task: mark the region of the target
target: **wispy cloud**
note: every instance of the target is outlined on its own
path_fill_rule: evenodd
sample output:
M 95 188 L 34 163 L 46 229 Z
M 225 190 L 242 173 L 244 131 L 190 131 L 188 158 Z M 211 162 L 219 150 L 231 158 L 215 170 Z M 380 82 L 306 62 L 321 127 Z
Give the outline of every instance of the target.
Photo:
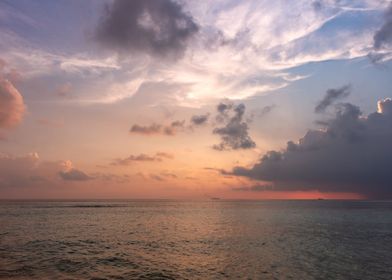
M 137 155 L 131 155 L 125 158 L 119 158 L 115 159 L 112 163 L 112 165 L 121 166 L 127 166 L 135 162 L 160 162 L 166 159 L 173 159 L 174 157 L 173 155 L 163 152 L 158 152 L 154 155 L 141 154 Z
M 324 112 L 329 106 L 333 104 L 336 100 L 347 97 L 350 94 L 351 90 L 351 85 L 346 85 L 342 87 L 335 89 L 328 89 L 323 99 L 319 102 L 315 108 L 315 112 L 318 113 Z
M 180 130 L 184 129 L 184 127 L 185 121 L 174 121 L 168 125 L 164 125 L 155 123 L 146 126 L 135 124 L 132 126 L 129 132 L 133 134 L 148 135 L 161 135 L 172 136 L 176 134 L 178 130 Z
M 97 28 L 96 38 L 103 43 L 127 52 L 148 53 L 147 57 L 141 56 L 129 56 L 110 51 L 100 52 L 95 50 L 90 52 L 56 53 L 35 44 L 14 31 L 5 28 L 0 31 L 2 53 L 29 77 L 45 77 L 65 72 L 70 81 L 81 76 L 92 78 L 83 82 L 83 88 L 74 85 L 79 97 L 75 102 L 116 102 L 135 95 L 145 83 L 159 83 L 181 87 L 181 98 L 173 91 L 173 103 L 185 106 L 198 106 L 224 98 L 243 99 L 256 95 L 274 92 L 309 76 L 309 74 L 297 75 L 292 73 L 292 69 L 310 62 L 318 62 L 334 59 L 349 59 L 366 56 L 373 43 L 373 36 L 377 29 L 369 14 L 384 10 L 387 6 L 386 1 L 323 1 L 311 2 L 303 0 L 270 2 L 250 0 L 238 2 L 228 1 L 184 1 L 180 4 L 171 0 L 125 1 L 118 0 L 110 3 L 101 19 L 96 22 Z M 348 18 L 354 14 L 363 21 L 370 21 L 368 25 L 339 25 L 337 21 Z M 159 57 L 168 55 L 182 58 L 175 63 L 163 62 Z M 384 27 L 379 27 L 378 34 L 387 34 L 388 20 L 387 16 Z M 94 49 L 90 42 L 84 42 L 85 47 Z M 381 39 L 386 36 L 376 35 Z

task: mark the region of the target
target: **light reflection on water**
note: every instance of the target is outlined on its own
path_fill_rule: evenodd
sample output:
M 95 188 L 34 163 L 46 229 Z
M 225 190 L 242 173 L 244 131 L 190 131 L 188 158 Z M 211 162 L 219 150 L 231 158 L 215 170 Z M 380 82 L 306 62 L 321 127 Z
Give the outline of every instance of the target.
M 247 279 L 392 279 L 392 202 L 326 201 L 131 201 L 65 201 L 59 202 L 0 202 L 0 278 L 31 279 Z

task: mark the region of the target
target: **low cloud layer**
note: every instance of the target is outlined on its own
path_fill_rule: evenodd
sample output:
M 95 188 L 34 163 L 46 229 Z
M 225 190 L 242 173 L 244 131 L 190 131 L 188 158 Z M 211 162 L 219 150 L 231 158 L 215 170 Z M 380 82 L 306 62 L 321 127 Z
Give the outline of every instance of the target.
M 347 97 L 350 94 L 351 90 L 351 86 L 349 85 L 345 85 L 345 86 L 335 89 L 328 89 L 325 96 L 324 97 L 318 104 L 315 108 L 315 112 L 317 113 L 321 113 L 323 112 L 337 100 L 340 99 Z
M 60 171 L 59 174 L 62 179 L 68 181 L 85 181 L 93 179 L 94 178 L 87 175 L 87 174 L 80 170 L 73 168 L 72 169 L 64 171 Z
M 37 187 L 41 187 L 43 182 L 47 185 L 55 185 L 67 181 L 86 181 L 94 178 L 82 171 L 75 168 L 70 161 L 44 161 L 40 159 L 37 153 L 33 153 L 23 156 L 15 156 L 0 154 L 0 188 L 20 188 L 36 186 Z
M 350 192 L 363 194 L 369 198 L 380 199 L 392 199 L 392 174 L 390 170 L 392 163 L 392 99 L 386 99 L 378 102 L 378 111 L 364 117 L 358 107 L 348 103 L 336 105 L 336 117 L 328 122 L 324 130 L 309 130 L 304 137 L 300 139 L 298 143 L 288 142 L 286 149 L 282 151 L 271 151 L 262 156 L 259 162 L 251 167 L 236 167 L 232 170 L 231 174 L 261 181 L 268 182 L 274 186 L 274 190 L 318 190 L 324 192 Z
M 198 31 L 198 27 L 190 15 L 185 12 L 180 4 L 171 0 L 114 0 L 111 5 L 106 7 L 104 15 L 100 24 L 97 29 L 96 38 L 102 43 L 108 46 L 116 49 L 134 51 L 147 53 L 154 56 L 165 56 L 178 57 L 182 56 L 186 49 L 189 39 Z
M 161 135 L 172 136 L 176 134 L 178 130 L 180 130 L 184 129 L 185 121 L 174 121 L 168 125 L 165 125 L 154 123 L 150 125 L 145 126 L 136 124 L 131 127 L 130 132 L 130 133 L 134 134 L 149 135 Z
M 137 155 L 131 155 L 125 158 L 121 158 L 115 159 L 112 163 L 112 165 L 121 166 L 127 166 L 135 162 L 160 162 L 166 159 L 172 159 L 173 155 L 166 153 L 162 152 L 158 152 L 154 155 L 141 154 Z
M 228 150 L 250 149 L 256 146 L 255 142 L 252 140 L 248 133 L 249 128 L 247 123 L 244 119 L 245 109 L 246 109 L 244 104 L 236 105 L 230 102 L 223 102 L 217 105 L 217 110 L 218 114 L 216 119 L 219 123 L 223 123 L 224 126 L 215 128 L 213 131 L 214 134 L 219 135 L 221 139 L 220 143 L 213 146 L 214 149 L 219 151 Z

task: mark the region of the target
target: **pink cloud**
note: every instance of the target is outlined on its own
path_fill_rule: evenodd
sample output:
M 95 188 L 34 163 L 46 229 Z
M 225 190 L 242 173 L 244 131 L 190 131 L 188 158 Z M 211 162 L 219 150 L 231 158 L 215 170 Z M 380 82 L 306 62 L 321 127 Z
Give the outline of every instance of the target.
M 10 81 L 0 78 L 0 128 L 10 128 L 15 126 L 21 122 L 25 111 L 25 106 L 24 101 L 22 96 L 19 92 L 13 85 Z

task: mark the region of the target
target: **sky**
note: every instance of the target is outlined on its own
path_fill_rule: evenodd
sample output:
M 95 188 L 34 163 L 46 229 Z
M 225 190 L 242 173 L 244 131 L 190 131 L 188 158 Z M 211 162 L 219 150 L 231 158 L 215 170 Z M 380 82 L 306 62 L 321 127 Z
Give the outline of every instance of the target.
M 206 199 L 216 197 L 230 199 L 392 199 L 392 81 L 392 2 L 380 0 L 263 1 L 259 0 L 132 0 L 58 0 L 0 0 L 0 199 L 144 198 L 159 199 Z

